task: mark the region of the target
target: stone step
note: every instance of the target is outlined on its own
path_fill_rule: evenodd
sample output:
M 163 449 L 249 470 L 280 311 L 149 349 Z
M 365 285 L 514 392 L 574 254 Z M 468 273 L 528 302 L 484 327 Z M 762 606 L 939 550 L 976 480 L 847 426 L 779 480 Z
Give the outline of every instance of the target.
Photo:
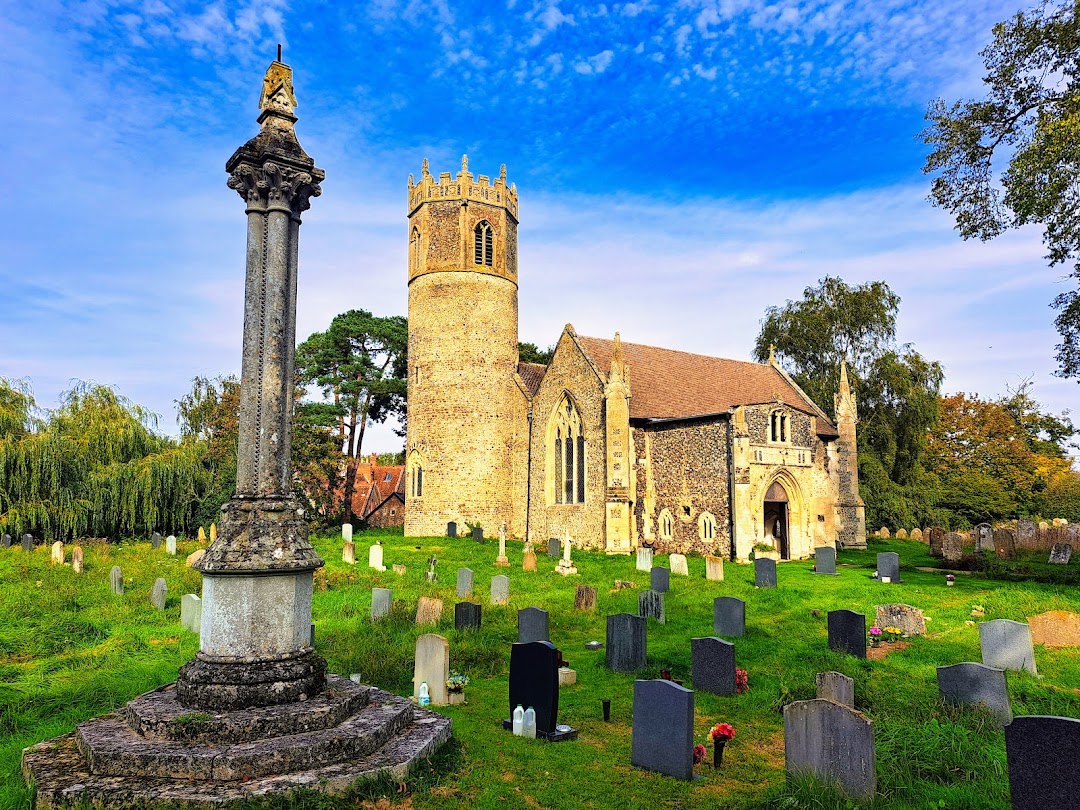
M 413 721 L 378 750 L 356 760 L 310 769 L 243 780 L 193 780 L 138 776 L 102 776 L 91 773 L 80 753 L 74 732 L 28 748 L 23 751 L 22 769 L 25 778 L 36 785 L 36 809 L 45 810 L 75 807 L 86 804 L 115 807 L 147 804 L 201 808 L 216 808 L 254 798 L 284 793 L 297 788 L 306 788 L 339 796 L 358 780 L 372 778 L 385 774 L 396 780 L 404 780 L 411 770 L 438 750 L 451 736 L 451 719 L 425 709 L 415 709 Z
M 412 721 L 414 707 L 408 700 L 372 689 L 379 698 L 332 728 L 230 744 L 165 740 L 140 736 L 118 715 L 108 715 L 80 724 L 75 733 L 80 752 L 92 773 L 102 776 L 135 776 L 227 781 L 309 769 L 367 756 L 378 749 Z

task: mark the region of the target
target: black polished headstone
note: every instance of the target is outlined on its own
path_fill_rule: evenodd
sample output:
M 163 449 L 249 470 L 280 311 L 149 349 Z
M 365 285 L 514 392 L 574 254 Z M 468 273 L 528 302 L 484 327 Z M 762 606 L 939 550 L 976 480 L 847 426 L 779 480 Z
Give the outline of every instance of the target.
M 836 574 L 836 550 L 832 547 L 824 546 L 815 549 L 815 573 L 834 575 Z
M 650 583 L 651 590 L 661 593 L 665 593 L 669 591 L 670 583 L 670 569 L 665 567 L 653 566 L 650 572 Z
M 776 561 L 770 558 L 755 558 L 754 562 L 755 568 L 755 586 L 761 588 L 772 588 L 777 587 L 777 582 Z
M 472 540 L 479 542 L 484 542 L 484 533 L 482 527 L 474 527 L 472 530 Z
M 692 778 L 693 760 L 694 692 L 669 680 L 636 680 L 634 686 L 632 745 L 632 765 L 688 781 Z
M 691 638 L 691 681 L 694 689 L 721 695 L 736 695 L 735 648 L 734 644 L 715 637 Z
M 609 668 L 617 672 L 633 672 L 643 668 L 646 664 L 647 654 L 647 624 L 644 618 L 625 613 L 606 616 L 606 663 Z
M 558 669 L 562 654 L 548 641 L 537 641 L 512 646 L 510 662 L 509 689 L 509 706 L 511 719 L 516 706 L 520 705 L 526 709 L 532 707 L 536 714 L 537 736 L 552 741 L 575 738 L 578 732 L 566 726 L 559 727 L 557 721 L 559 697 Z M 503 727 L 512 728 L 512 720 L 506 720 Z
M 460 602 L 455 605 L 455 626 L 457 630 L 468 629 L 479 629 L 481 626 L 481 604 L 472 602 Z
M 447 537 L 456 538 L 457 536 L 457 523 L 452 521 L 447 523 Z
M 745 602 L 739 598 L 725 596 L 714 599 L 714 632 L 717 636 L 732 637 L 742 637 L 745 633 Z
M 561 545 L 559 539 L 551 536 L 548 541 L 548 556 L 552 558 L 557 558 L 561 557 Z
M 1076 807 L 1080 795 L 1080 771 L 1077 767 L 1077 758 L 1080 753 L 1080 720 L 1066 717 L 1033 715 L 1016 717 L 1005 729 L 1005 737 L 1012 810 L 1048 810 L 1052 808 Z
M 866 615 L 845 609 L 828 612 L 828 644 L 830 649 L 849 654 L 859 658 L 866 658 Z
M 550 642 L 549 617 L 548 611 L 535 607 L 530 607 L 518 611 L 518 644 L 525 644 L 538 641 Z
M 639 615 L 644 618 L 652 618 L 657 620 L 661 624 L 666 624 L 665 605 L 665 597 L 664 593 L 653 590 L 647 590 L 639 594 Z
M 890 578 L 891 584 L 897 584 L 901 582 L 900 573 L 900 564 L 898 552 L 884 552 L 877 555 L 877 566 L 879 578 Z

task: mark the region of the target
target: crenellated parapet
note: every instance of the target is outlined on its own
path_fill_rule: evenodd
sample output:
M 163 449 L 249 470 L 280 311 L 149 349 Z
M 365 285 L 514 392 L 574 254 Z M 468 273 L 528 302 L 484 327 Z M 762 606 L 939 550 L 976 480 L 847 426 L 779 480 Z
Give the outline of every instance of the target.
M 518 201 L 516 184 L 507 185 L 505 163 L 501 167 L 499 176 L 493 181 L 486 175 L 474 176 L 468 169 L 468 157 L 463 155 L 461 169 L 455 176 L 448 172 L 441 173 L 437 181 L 430 172 L 427 158 L 423 161 L 420 181 L 416 184 L 413 175 L 409 175 L 408 196 L 408 215 L 412 215 L 422 203 L 432 201 L 476 201 L 502 207 L 512 216 L 516 225 L 518 214 Z

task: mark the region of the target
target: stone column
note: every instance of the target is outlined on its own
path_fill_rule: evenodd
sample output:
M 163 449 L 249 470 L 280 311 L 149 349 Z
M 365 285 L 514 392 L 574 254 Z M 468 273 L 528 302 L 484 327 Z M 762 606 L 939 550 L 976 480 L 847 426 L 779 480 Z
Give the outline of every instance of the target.
M 191 708 L 227 710 L 287 703 L 311 697 L 325 686 L 326 661 L 312 652 L 310 633 L 313 572 L 324 564 L 310 544 L 301 506 L 292 496 L 291 445 L 298 239 L 301 216 L 325 176 L 296 140 L 291 68 L 275 61 L 267 71 L 260 103 L 260 133 L 234 153 L 226 165 L 230 185 L 245 200 L 248 226 L 237 484 L 236 496 L 223 506 L 218 537 L 196 567 L 204 576 L 200 651 L 181 670 L 177 685 L 180 702 Z

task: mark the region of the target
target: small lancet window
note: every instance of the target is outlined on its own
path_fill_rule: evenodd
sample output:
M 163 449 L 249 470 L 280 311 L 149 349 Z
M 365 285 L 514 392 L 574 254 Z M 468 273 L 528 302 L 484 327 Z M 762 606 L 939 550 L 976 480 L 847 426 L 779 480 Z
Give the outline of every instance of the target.
M 493 262 L 493 231 L 491 225 L 485 220 L 478 223 L 474 229 L 474 264 L 479 265 L 492 266 Z
M 421 264 L 421 238 L 419 229 L 414 228 L 410 242 L 410 252 L 411 266 L 414 271 L 420 270 Z
M 786 443 L 788 439 L 789 428 L 788 415 L 780 411 L 772 411 L 770 418 L 770 441 L 780 443 Z
M 673 540 L 674 526 L 674 520 L 672 514 L 668 509 L 663 509 L 659 517 L 659 531 L 660 539 L 668 541 Z

